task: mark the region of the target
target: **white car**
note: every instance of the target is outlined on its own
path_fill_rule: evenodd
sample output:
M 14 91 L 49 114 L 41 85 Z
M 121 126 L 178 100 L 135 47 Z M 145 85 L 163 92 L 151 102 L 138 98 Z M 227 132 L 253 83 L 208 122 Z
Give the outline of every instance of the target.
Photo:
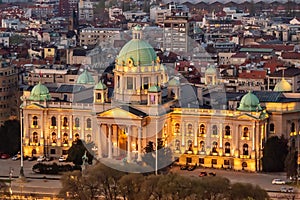
M 272 182 L 272 184 L 282 185 L 285 184 L 285 181 L 281 179 L 273 179 Z
M 44 156 L 40 156 L 37 158 L 37 162 L 42 162 L 46 160 L 46 157 Z
M 62 156 L 60 156 L 58 160 L 60 161 L 58 162 L 65 162 L 66 161 L 66 157 Z

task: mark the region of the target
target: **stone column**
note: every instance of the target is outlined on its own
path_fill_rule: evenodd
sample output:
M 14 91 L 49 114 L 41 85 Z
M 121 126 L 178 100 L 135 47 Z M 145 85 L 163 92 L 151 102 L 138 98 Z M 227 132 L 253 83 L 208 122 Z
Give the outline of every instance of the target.
M 102 143 L 101 136 L 102 136 L 101 129 L 102 124 L 101 124 L 97 126 L 96 135 L 97 147 L 98 147 L 97 151 L 98 155 L 98 158 L 102 158 L 102 146 L 101 141 Z
M 57 128 L 58 136 L 58 140 L 61 140 L 61 115 L 58 115 L 57 118 Z
M 142 155 L 141 157 L 142 148 L 142 144 L 141 140 L 142 136 L 142 127 L 138 127 L 138 156 L 137 161 L 142 161 Z
M 130 162 L 131 160 L 131 126 L 127 126 L 127 161 Z
M 193 126 L 194 132 L 194 147 L 198 147 L 197 133 L 198 131 L 198 122 L 195 122 Z
M 255 150 L 255 146 L 256 142 L 255 144 L 256 134 L 256 124 L 254 121 L 253 123 L 252 127 L 253 125 L 252 136 L 252 148 L 253 152 Z
M 112 158 L 112 125 L 111 124 L 107 124 L 108 128 L 108 158 Z
M 223 148 L 223 128 L 222 123 L 220 123 L 218 133 L 219 131 L 219 144 L 220 142 L 219 147 L 222 148 Z

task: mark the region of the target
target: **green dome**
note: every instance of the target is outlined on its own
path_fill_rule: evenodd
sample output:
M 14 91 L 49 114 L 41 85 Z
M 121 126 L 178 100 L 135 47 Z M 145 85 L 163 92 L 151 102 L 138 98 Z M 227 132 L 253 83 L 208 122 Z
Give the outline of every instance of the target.
M 103 84 L 101 80 L 97 85 L 95 85 L 94 89 L 97 90 L 103 90 L 107 89 L 107 87 L 104 83 Z
M 211 65 L 206 69 L 205 74 L 208 75 L 216 75 L 217 71 L 216 73 L 216 68 L 212 65 Z
M 180 85 L 180 81 L 176 78 L 174 76 L 174 78 L 170 80 L 168 85 L 171 86 L 179 86 Z
M 243 96 L 241 100 L 240 105 L 238 108 L 238 110 L 243 111 L 261 111 L 262 109 L 260 105 L 259 99 L 258 99 L 256 95 L 255 95 L 251 92 L 250 91 L 245 95 Z
M 124 45 L 119 54 L 117 57 L 117 64 L 120 65 L 126 65 L 131 63 L 129 62 L 133 62 L 132 64 L 135 66 L 151 66 L 153 62 L 155 63 L 157 59 L 157 56 L 152 46 L 148 43 L 147 42 L 140 39 L 133 39 Z
M 292 87 L 290 83 L 288 83 L 283 77 L 282 80 L 275 85 L 274 91 L 281 92 L 288 92 L 292 91 Z
M 50 100 L 51 98 L 51 96 L 50 96 L 48 88 L 44 85 L 43 86 L 40 82 L 38 85 L 34 86 L 32 90 L 31 91 L 29 98 L 29 100 L 39 101 Z
M 159 86 L 155 85 L 153 86 L 151 86 L 148 90 L 148 92 L 160 92 L 161 90 Z
M 83 73 L 78 76 L 77 83 L 80 84 L 94 84 L 95 82 L 95 81 L 90 73 L 85 69 Z

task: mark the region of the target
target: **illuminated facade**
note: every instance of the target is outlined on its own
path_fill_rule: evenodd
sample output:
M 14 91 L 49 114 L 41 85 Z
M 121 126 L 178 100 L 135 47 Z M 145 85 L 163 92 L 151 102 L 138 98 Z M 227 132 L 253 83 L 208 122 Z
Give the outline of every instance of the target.
M 155 138 L 162 138 L 164 145 L 170 147 L 173 153 L 174 159 L 178 159 L 181 164 L 190 163 L 208 167 L 242 169 L 253 171 L 260 171 L 263 145 L 270 133 L 270 120 L 277 125 L 288 122 L 276 123 L 281 111 L 269 113 L 262 107 L 258 97 L 251 92 L 244 95 L 234 109 L 213 109 L 202 106 L 189 98 L 184 87 L 190 84 L 183 84 L 175 77 L 169 80 L 168 75 L 152 47 L 141 39 L 142 35 L 141 28 L 138 26 L 133 29 L 133 39 L 124 46 L 117 57 L 114 72 L 114 82 L 113 95 L 109 96 L 109 89 L 103 82 L 95 83 L 86 73 L 78 78 L 77 83 L 84 85 L 86 89 L 76 92 L 87 98 L 92 97 L 90 101 L 82 99 L 75 101 L 75 95 L 72 102 L 53 101 L 52 96 L 46 86 L 38 84 L 30 92 L 24 93 L 22 106 L 24 121 L 24 149 L 25 155 L 35 154 L 39 155 L 44 154 L 55 157 L 66 154 L 71 145 L 74 138 L 78 136 L 87 142 L 94 142 L 94 150 L 98 158 L 118 159 L 126 157 L 128 162 L 141 161 L 145 147 L 149 141 L 155 142 Z M 215 70 L 210 69 L 211 73 L 207 73 L 208 83 L 213 84 L 218 83 L 214 74 Z M 265 103 L 267 109 L 272 107 L 271 103 Z M 299 128 L 299 118 L 298 120 L 294 126 Z M 299 111 L 295 110 L 295 120 Z M 294 99 L 294 104 L 299 106 L 298 102 Z M 184 102 L 184 98 L 192 102 Z M 233 104 L 237 102 L 228 102 Z M 197 96 L 196 100 L 201 97 Z

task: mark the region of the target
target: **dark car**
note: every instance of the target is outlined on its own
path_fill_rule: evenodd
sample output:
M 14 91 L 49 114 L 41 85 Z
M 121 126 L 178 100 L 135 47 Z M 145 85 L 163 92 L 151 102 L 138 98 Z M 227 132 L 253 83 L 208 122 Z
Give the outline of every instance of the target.
M 10 158 L 10 155 L 5 153 L 4 152 L 1 156 L 1 159 L 6 159 Z
M 212 176 L 216 176 L 216 173 L 214 172 L 209 172 L 209 175 Z
M 184 165 L 179 168 L 182 170 L 187 170 L 189 166 L 190 165 Z
M 33 161 L 37 159 L 38 158 L 34 156 L 30 156 L 29 158 L 28 156 L 28 161 Z
M 203 171 L 201 173 L 200 171 L 199 177 L 202 177 L 207 176 L 207 172 Z
M 192 171 L 196 169 L 197 165 L 197 164 L 193 165 L 190 165 L 187 169 L 188 171 Z

